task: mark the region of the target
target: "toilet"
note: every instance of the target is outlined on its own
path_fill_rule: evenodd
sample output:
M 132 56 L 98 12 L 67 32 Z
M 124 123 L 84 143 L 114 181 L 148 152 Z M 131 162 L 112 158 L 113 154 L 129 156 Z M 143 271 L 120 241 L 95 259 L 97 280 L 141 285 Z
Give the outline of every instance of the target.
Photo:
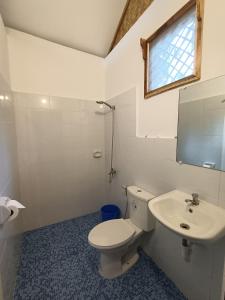
M 103 222 L 95 226 L 89 233 L 88 238 L 89 244 L 100 251 L 100 260 L 99 273 L 105 278 L 114 278 L 121 275 L 131 268 L 136 263 L 139 258 L 139 255 L 137 249 L 140 244 L 140 238 L 144 232 L 148 232 L 154 229 L 155 221 L 148 207 L 148 202 L 155 197 L 155 196 L 136 186 L 129 186 L 127 189 L 128 204 L 129 212 L 129 219 L 116 219 Z

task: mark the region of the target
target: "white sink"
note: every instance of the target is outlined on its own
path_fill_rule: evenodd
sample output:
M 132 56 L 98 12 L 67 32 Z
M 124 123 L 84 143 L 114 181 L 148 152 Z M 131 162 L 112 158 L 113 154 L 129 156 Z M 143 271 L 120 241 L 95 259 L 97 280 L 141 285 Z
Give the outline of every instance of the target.
M 165 194 L 164 194 L 150 201 L 149 202 L 149 208 L 152 213 L 157 220 L 168 228 L 187 239 L 209 242 L 220 238 L 225 235 L 225 210 L 216 206 L 205 201 L 200 199 L 200 203 L 197 207 L 186 203 L 184 199 L 192 199 L 192 196 L 177 190 L 175 190 Z

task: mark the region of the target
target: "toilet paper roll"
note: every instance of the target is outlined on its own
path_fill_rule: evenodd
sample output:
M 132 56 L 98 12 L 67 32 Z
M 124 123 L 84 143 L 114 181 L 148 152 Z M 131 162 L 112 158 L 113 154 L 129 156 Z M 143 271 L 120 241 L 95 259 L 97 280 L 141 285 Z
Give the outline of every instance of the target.
M 11 213 L 10 209 L 5 206 L 0 204 L 0 225 L 4 224 L 9 218 L 11 214 Z
M 15 200 L 11 200 L 10 198 L 6 197 L 0 197 L 0 205 L 6 207 L 9 212 L 9 217 L 8 215 L 7 220 L 4 218 L 6 222 L 14 220 L 18 215 L 19 213 L 19 209 L 26 208 L 21 203 Z M 4 216 L 6 213 L 6 211 L 4 211 Z
M 13 220 L 17 217 L 19 213 L 19 209 L 25 208 L 25 206 L 24 206 L 19 202 L 18 201 L 9 199 L 7 202 L 6 206 L 10 211 L 10 216 L 8 220 L 8 222 L 12 221 Z

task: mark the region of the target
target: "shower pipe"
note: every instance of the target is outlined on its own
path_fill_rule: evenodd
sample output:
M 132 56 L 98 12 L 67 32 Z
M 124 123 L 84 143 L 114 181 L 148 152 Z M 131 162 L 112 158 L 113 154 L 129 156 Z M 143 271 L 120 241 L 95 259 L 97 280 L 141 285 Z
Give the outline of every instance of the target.
M 113 178 L 116 174 L 116 170 L 113 167 L 113 160 L 114 144 L 114 127 L 115 115 L 114 117 L 115 106 L 113 105 L 111 105 L 103 101 L 96 101 L 97 104 L 104 105 L 108 107 L 109 107 L 112 112 L 112 128 L 111 145 L 111 149 L 110 166 L 110 172 L 108 173 L 109 177 L 109 183 L 111 183 Z

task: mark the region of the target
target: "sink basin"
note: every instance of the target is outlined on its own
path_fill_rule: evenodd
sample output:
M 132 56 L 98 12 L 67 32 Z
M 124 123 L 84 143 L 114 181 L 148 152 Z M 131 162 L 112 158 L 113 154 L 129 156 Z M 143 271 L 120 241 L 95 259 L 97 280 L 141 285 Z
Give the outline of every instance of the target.
M 200 204 L 197 206 L 193 206 L 185 202 L 185 199 L 192 199 L 191 195 L 184 193 L 178 190 L 175 190 L 168 193 L 155 198 L 149 202 L 149 208 L 154 217 L 162 224 L 176 233 L 188 239 L 208 242 L 217 240 L 225 235 L 225 210 L 216 206 L 205 201 L 200 199 Z

